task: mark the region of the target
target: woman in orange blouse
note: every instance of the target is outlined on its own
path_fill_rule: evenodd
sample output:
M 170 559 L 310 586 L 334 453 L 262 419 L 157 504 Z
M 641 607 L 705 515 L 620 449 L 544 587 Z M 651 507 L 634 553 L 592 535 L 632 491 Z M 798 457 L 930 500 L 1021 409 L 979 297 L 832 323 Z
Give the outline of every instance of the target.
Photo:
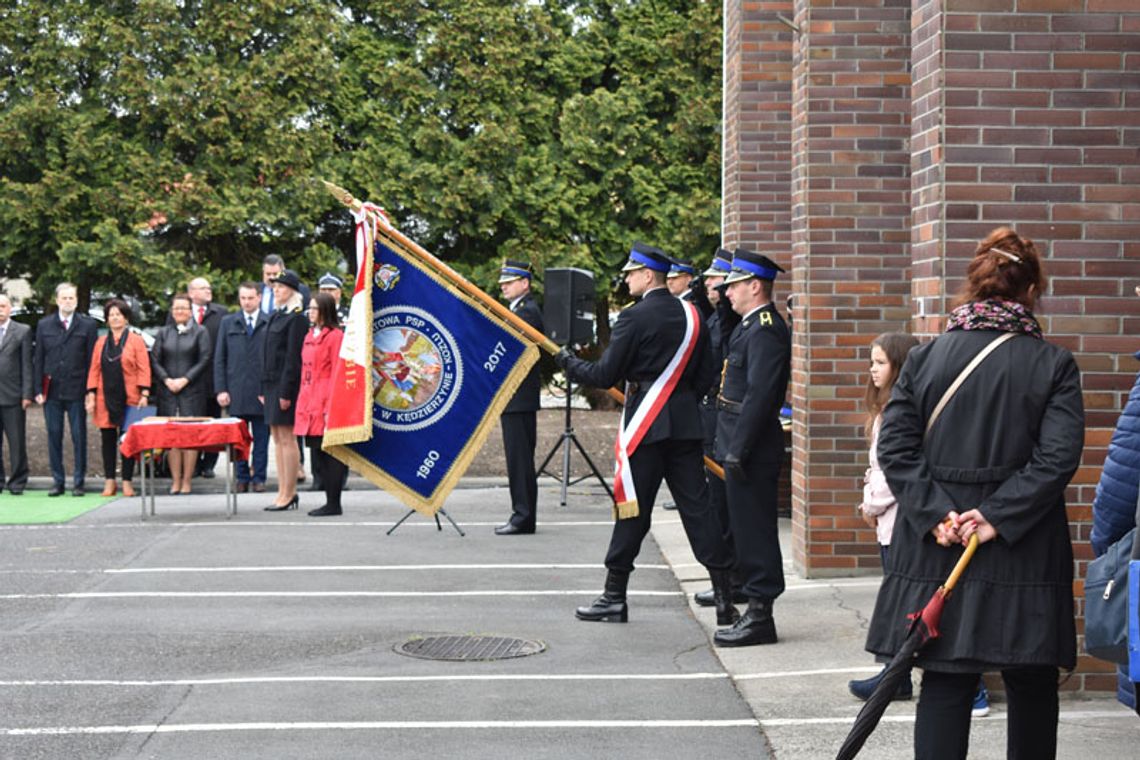
M 116 461 L 118 457 L 118 444 L 127 406 L 144 406 L 148 403 L 151 380 L 150 359 L 143 338 L 129 329 L 131 310 L 127 303 L 119 299 L 112 299 L 105 304 L 104 313 L 110 332 L 98 338 L 93 349 L 87 382 L 86 411 L 93 416 L 95 424 L 100 430 L 105 477 L 104 497 L 116 494 Z M 122 458 L 123 495 L 131 497 L 135 494 L 132 483 L 134 459 Z

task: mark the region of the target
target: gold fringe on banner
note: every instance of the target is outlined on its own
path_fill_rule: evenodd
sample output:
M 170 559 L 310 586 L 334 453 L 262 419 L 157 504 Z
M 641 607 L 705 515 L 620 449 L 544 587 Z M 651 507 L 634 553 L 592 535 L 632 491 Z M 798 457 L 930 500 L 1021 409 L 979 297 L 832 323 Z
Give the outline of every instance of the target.
M 448 279 L 407 249 L 397 238 L 381 227 L 378 234 L 379 241 L 393 250 L 410 265 L 415 267 L 453 295 L 474 308 L 489 322 L 509 330 L 526 345 L 520 358 L 507 376 L 492 403 L 484 410 L 481 418 L 470 438 L 431 494 L 426 498 L 347 446 L 326 444 L 323 449 L 379 487 L 394 494 L 410 508 L 430 517 L 438 512 L 483 445 L 492 428 L 539 356 L 538 348 L 510 324 L 505 324 L 487 311 L 481 303 L 465 294 Z

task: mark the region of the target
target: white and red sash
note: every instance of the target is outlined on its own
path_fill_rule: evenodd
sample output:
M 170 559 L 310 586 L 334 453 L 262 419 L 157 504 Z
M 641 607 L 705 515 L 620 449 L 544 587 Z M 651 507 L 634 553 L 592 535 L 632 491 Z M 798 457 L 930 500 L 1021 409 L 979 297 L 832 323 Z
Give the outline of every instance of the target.
M 693 353 L 700 333 L 700 320 L 698 310 L 694 304 L 677 299 L 677 303 L 683 307 L 686 319 L 686 329 L 684 337 L 677 350 L 664 370 L 653 382 L 637 409 L 627 422 L 623 411 L 621 424 L 615 447 L 615 473 L 614 494 L 616 519 L 625 519 L 638 516 L 639 509 L 629 462 L 629 458 L 634 452 L 671 396 Z

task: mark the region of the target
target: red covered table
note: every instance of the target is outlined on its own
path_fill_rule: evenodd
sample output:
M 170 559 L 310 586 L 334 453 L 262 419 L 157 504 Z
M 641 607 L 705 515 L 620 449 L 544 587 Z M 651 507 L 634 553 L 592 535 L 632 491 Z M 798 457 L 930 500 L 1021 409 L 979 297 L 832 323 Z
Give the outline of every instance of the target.
M 232 487 L 235 461 L 248 459 L 252 442 L 247 422 L 237 418 L 212 419 L 151 417 L 134 423 L 127 431 L 120 445 L 122 455 L 132 458 L 149 451 L 153 455 L 140 457 L 142 516 L 146 520 L 146 503 L 149 480 L 150 492 L 150 514 L 155 515 L 154 449 L 193 449 L 215 452 L 226 451 L 228 459 L 225 478 L 227 517 L 236 514 L 236 494 Z M 149 479 L 147 475 L 148 461 L 151 469 Z

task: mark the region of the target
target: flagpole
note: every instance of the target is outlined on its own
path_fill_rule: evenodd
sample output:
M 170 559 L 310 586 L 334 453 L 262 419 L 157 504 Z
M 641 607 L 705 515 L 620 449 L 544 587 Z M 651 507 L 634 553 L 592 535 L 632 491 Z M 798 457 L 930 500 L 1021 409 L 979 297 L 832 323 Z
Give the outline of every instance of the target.
M 460 274 L 409 238 L 405 236 L 393 227 L 385 224 L 386 232 L 462 291 L 479 302 L 502 320 L 507 322 L 553 356 L 560 351 L 560 347 L 542 332 L 533 327 L 497 300 L 470 282 Z M 358 213 L 364 205 L 348 191 L 326 180 L 321 180 L 328 191 L 344 205 Z M 707 455 L 704 459 L 705 466 L 719 478 L 724 479 L 724 469 Z M 608 388 L 606 393 L 624 407 L 625 399 L 624 394 L 615 388 Z

